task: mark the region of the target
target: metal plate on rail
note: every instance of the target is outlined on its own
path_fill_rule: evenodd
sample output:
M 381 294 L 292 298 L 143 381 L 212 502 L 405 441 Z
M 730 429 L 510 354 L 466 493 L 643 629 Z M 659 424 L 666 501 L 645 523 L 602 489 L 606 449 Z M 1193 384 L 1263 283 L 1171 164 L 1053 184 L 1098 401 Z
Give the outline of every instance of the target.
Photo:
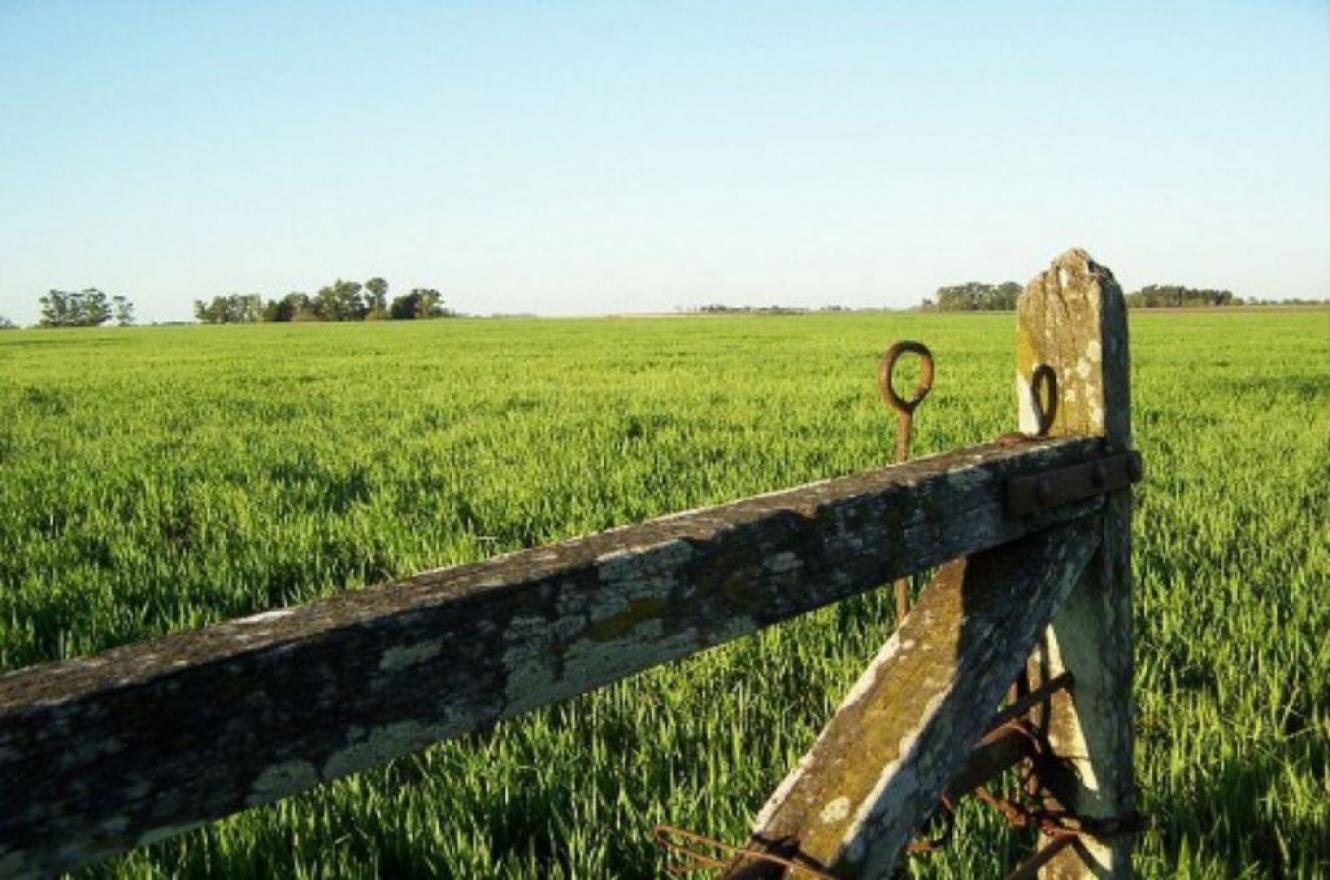
M 1013 516 L 1026 516 L 1124 488 L 1141 479 L 1143 475 L 1143 462 L 1139 452 L 1133 451 L 1112 455 L 1090 462 L 1059 468 L 1041 473 L 1010 478 L 1006 487 L 1006 512 Z

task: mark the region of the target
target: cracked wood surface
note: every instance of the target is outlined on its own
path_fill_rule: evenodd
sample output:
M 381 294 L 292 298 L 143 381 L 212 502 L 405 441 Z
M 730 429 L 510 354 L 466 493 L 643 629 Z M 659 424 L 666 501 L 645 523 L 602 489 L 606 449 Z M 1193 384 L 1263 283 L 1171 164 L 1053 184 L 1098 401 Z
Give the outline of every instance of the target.
M 1070 669 L 1076 683 L 1073 694 L 1061 693 L 1052 699 L 1048 736 L 1057 753 L 1071 760 L 1079 785 L 1068 806 L 1081 815 L 1103 818 L 1130 814 L 1135 804 L 1132 756 L 1132 616 L 1130 562 L 1131 491 L 1129 487 L 1106 495 L 1104 516 L 1099 519 L 1100 550 L 1048 630 L 1036 667 L 1045 680 Z M 1032 432 L 1037 422 L 1028 387 L 1035 366 L 1049 364 L 1058 376 L 1059 401 L 1051 435 L 1101 435 L 1109 452 L 1124 452 L 1131 448 L 1128 330 L 1125 301 L 1110 270 L 1094 262 L 1084 250 L 1072 249 L 1055 259 L 1049 269 L 1032 279 L 1018 301 L 1017 385 L 1020 399 L 1020 429 Z M 1042 878 L 1130 877 L 1131 837 L 1104 842 L 1083 836 L 1039 871 Z
M 842 877 L 889 877 L 910 838 L 935 810 L 940 796 L 973 752 L 1012 678 L 1017 674 L 1043 627 L 1079 578 L 1097 543 L 1095 524 L 1087 518 L 946 564 L 852 689 L 814 745 L 764 807 L 749 843 Z M 730 880 L 785 877 L 784 868 L 756 860 L 740 860 L 726 875 Z
M 1012 476 L 1084 461 L 1102 454 L 1101 440 L 1073 438 L 981 447 L 667 517 L 476 563 L 425 573 L 403 581 L 101 653 L 0 675 L 0 774 L 6 798 L 0 818 L 0 877 L 44 876 L 179 833 L 204 821 L 284 797 L 529 709 L 575 695 L 956 557 L 1013 541 L 1039 529 L 1100 511 L 1100 498 L 1019 520 L 1004 515 L 1004 481 Z

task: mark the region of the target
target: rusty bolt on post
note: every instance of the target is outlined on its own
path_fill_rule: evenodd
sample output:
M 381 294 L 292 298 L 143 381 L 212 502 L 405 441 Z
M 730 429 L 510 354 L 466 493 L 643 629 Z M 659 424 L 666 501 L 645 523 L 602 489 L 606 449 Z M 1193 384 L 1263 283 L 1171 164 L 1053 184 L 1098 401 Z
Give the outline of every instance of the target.
M 1034 369 L 1030 379 L 1029 392 L 1036 430 L 1034 434 L 1017 431 L 1005 433 L 996 438 L 995 442 L 1004 445 L 1013 445 L 1035 438 L 1047 437 L 1052 427 L 1058 408 L 1058 385 L 1056 373 L 1049 364 L 1039 364 Z
M 1049 364 L 1038 364 L 1031 375 L 1030 389 L 1037 428 L 1037 437 L 1044 437 L 1048 435 L 1057 413 L 1058 405 L 1058 385 L 1056 373 Z
M 904 340 L 891 345 L 880 362 L 878 379 L 879 389 L 885 403 L 898 413 L 898 425 L 896 451 L 896 464 L 909 461 L 914 411 L 929 393 L 932 387 L 934 375 L 933 357 L 928 347 L 918 341 Z M 921 375 L 912 396 L 908 400 L 899 396 L 893 385 L 893 373 L 899 358 L 906 353 L 916 354 L 921 360 Z M 897 625 L 905 616 L 910 608 L 909 579 L 902 578 L 894 584 Z

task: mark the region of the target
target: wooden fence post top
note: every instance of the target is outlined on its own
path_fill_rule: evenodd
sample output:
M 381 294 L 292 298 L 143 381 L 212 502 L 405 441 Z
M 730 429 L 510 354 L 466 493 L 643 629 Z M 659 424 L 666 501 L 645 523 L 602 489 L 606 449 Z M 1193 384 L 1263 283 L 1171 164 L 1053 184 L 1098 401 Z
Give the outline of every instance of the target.
M 1055 368 L 1060 398 L 1050 434 L 1103 435 L 1112 451 L 1125 449 L 1131 440 L 1128 383 L 1128 346 L 1125 299 L 1110 269 L 1095 262 L 1086 251 L 1075 247 L 1054 258 L 1049 268 L 1032 279 L 1018 301 L 1018 393 L 1020 404 L 1020 429 L 1031 433 L 1038 429 L 1030 388 L 1033 370 L 1042 363 Z

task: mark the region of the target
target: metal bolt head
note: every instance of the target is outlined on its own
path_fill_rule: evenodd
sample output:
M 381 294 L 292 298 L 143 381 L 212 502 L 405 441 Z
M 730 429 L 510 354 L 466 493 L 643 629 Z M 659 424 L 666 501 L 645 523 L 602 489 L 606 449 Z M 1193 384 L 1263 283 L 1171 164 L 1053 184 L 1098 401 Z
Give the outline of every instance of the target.
M 1135 453 L 1128 456 L 1128 471 L 1129 477 L 1132 482 L 1136 482 L 1142 479 L 1143 475 L 1143 461 L 1139 454 Z

